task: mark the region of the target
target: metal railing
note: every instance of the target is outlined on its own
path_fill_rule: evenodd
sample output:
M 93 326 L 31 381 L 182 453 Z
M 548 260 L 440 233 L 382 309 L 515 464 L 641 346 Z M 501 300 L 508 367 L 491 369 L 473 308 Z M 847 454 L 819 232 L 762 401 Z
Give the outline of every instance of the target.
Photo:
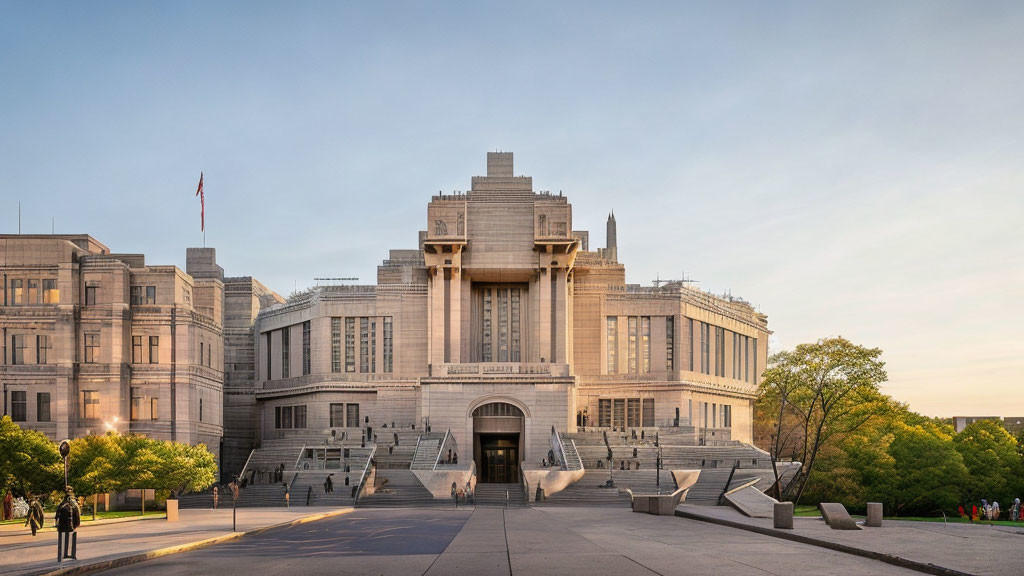
M 243 467 L 238 476 L 239 481 L 244 478 L 246 471 L 247 473 L 248 466 L 255 451 L 255 449 L 252 449 Z
M 452 437 L 451 430 L 452 429 L 448 428 L 438 446 L 438 451 L 432 470 L 436 470 L 438 465 L 441 463 L 441 457 L 444 452 L 444 448 L 450 437 Z
M 372 465 L 377 448 L 375 444 L 369 454 L 366 465 L 365 465 L 356 488 L 353 504 L 357 504 L 360 497 L 364 489 L 364 485 Z

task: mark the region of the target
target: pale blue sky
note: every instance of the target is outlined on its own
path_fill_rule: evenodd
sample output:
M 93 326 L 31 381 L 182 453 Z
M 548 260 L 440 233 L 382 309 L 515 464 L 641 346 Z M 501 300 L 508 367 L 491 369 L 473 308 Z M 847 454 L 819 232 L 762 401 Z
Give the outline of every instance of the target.
M 468 189 L 470 176 L 483 174 L 487 150 L 515 151 L 517 173 L 533 176 L 536 189 L 563 190 L 573 204 L 576 229 L 591 229 L 593 246 L 604 245 L 604 216 L 614 208 L 619 224 L 619 250 L 632 283 L 687 273 L 709 290 L 743 296 L 768 314 L 777 348 L 838 334 L 884 350 L 891 378 L 885 390 L 925 414 L 1024 414 L 1024 195 L 1024 114 L 1024 4 L 989 2 L 466 3 L 408 3 L 4 2 L 0 2 L 0 232 L 17 231 L 16 201 L 23 201 L 23 232 L 49 232 L 89 232 L 116 251 L 145 252 L 149 262 L 184 264 L 184 248 L 201 244 L 194 190 L 200 169 L 206 172 L 208 242 L 229 275 L 254 275 L 284 295 L 318 276 L 357 276 L 370 283 L 388 248 L 414 247 L 431 193 Z

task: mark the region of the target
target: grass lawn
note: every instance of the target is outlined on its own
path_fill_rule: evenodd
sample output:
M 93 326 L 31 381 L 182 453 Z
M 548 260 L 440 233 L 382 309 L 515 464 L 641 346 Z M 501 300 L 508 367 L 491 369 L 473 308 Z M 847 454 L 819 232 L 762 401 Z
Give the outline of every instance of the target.
M 817 517 L 821 516 L 819 508 L 815 505 L 800 505 L 795 507 L 794 514 L 795 517 Z M 944 522 L 943 517 L 921 517 L 911 516 L 905 517 L 885 516 L 885 519 L 892 520 L 917 521 L 922 522 Z M 1014 522 L 1007 520 L 1001 520 L 997 521 L 981 521 L 975 522 L 973 524 L 988 525 L 1018 526 L 1024 528 L 1024 522 Z M 948 523 L 970 523 L 970 521 L 956 515 L 952 515 L 945 518 Z M 863 518 L 863 515 L 854 515 L 850 515 L 857 518 Z
M 98 520 L 131 517 L 141 517 L 140 511 L 126 510 L 128 511 L 101 511 L 97 513 L 96 518 Z M 147 510 L 144 517 L 164 517 L 166 513 L 162 510 L 153 511 Z M 20 524 L 24 526 L 25 518 L 6 521 L 0 521 L 0 525 Z M 46 525 L 52 525 L 54 511 L 46 511 L 45 515 Z M 81 518 L 83 523 L 89 522 L 93 520 L 91 512 L 87 512 L 82 514 Z

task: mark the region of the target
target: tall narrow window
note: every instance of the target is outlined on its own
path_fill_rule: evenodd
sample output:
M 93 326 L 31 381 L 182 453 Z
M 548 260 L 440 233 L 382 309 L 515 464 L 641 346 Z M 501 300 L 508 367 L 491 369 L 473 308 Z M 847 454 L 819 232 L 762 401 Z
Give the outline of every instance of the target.
M 731 428 L 732 424 L 731 415 L 731 405 L 722 405 L 722 427 L 727 428 Z
M 306 428 L 307 405 L 298 405 L 294 407 L 294 411 L 293 420 L 294 428 Z
M 36 402 L 37 413 L 36 422 L 51 422 L 50 405 L 50 393 L 44 392 L 39 392 L 37 395 L 37 404 Z
M 376 319 L 372 319 L 370 323 L 370 351 L 369 355 L 370 359 L 370 373 L 377 373 L 376 366 Z
M 629 398 L 627 401 L 627 414 L 626 425 L 629 427 L 637 427 L 641 425 L 641 402 L 639 398 Z
M 642 419 L 642 426 L 647 427 L 655 426 L 655 398 L 643 398 Z
M 11 391 L 11 419 L 16 422 L 23 422 L 27 420 L 27 391 Z
M 142 304 L 143 298 L 142 294 L 143 288 L 142 286 L 130 286 L 130 305 L 135 306 Z
M 711 337 L 710 332 L 710 325 L 707 323 L 701 323 L 702 331 L 702 363 L 703 373 L 711 375 L 710 340 Z
M 625 426 L 625 399 L 613 399 L 612 426 L 618 428 Z
M 757 385 L 759 382 L 759 373 L 757 359 L 757 339 L 753 337 L 752 342 L 753 370 L 753 384 Z
M 675 333 L 674 329 L 675 325 L 673 316 L 666 317 L 666 370 L 671 371 L 675 370 L 674 357 L 674 347 Z
M 303 365 L 302 374 L 307 375 L 311 373 L 311 321 L 305 321 L 302 326 L 302 359 Z
M 96 363 L 98 359 L 100 342 L 100 334 L 96 333 L 86 333 L 84 336 L 85 339 L 84 346 L 85 355 L 84 360 L 85 363 Z
M 36 344 L 37 360 L 37 364 L 48 364 L 48 354 L 51 347 L 49 335 L 37 335 Z
M 290 363 L 289 359 L 290 341 L 290 327 L 287 327 L 281 330 L 281 360 L 282 364 L 281 368 L 282 378 L 288 378 L 290 374 Z
M 367 317 L 360 317 L 360 373 L 367 373 L 369 370 L 369 323 Z
M 82 392 L 83 403 L 82 401 L 82 410 L 83 418 L 88 419 L 98 419 L 100 416 L 100 412 L 99 408 L 100 402 L 99 392 L 94 390 L 86 390 Z
M 26 337 L 25 335 L 12 335 L 12 365 L 18 365 L 25 364 Z
M 649 373 L 651 368 L 650 330 L 650 317 L 641 317 L 641 344 L 642 372 L 645 373 Z
M 41 294 L 39 290 L 39 281 L 34 279 L 29 279 L 27 282 L 27 304 L 32 305 L 41 304 Z
M 149 305 L 156 305 L 156 286 L 145 286 L 145 295 L 144 304 Z
M 24 281 L 20 279 L 13 279 L 10 281 L 11 293 L 11 305 L 24 305 L 24 286 L 23 288 Z
M 691 371 L 696 371 L 694 365 L 694 324 L 693 319 L 687 317 L 688 325 L 688 369 Z
M 483 334 L 482 349 L 481 353 L 483 362 L 492 362 L 492 288 L 485 288 L 483 292 L 482 329 Z
M 346 406 L 346 427 L 360 427 L 360 412 L 358 403 L 348 403 Z
M 510 323 L 510 362 L 520 362 L 521 358 L 520 349 L 520 289 L 514 288 L 510 290 L 510 312 L 511 316 Z
M 331 333 L 332 355 L 332 373 L 340 373 L 342 369 L 341 342 L 341 318 L 335 317 L 331 317 Z
M 199 400 L 199 421 L 203 423 L 203 400 L 201 397 Z
M 150 397 L 150 420 L 158 420 L 158 397 Z
M 149 364 L 159 364 L 159 336 L 149 336 L 148 340 L 149 352 Z
M 200 341 L 199 346 L 199 350 L 198 365 L 204 365 L 205 349 L 205 343 Z
M 617 354 L 618 348 L 618 331 L 617 322 L 618 318 L 614 316 L 608 316 L 607 321 L 606 348 L 607 348 L 607 374 L 616 374 L 618 371 Z
M 96 305 L 97 301 L 98 286 L 86 286 L 85 291 L 85 295 L 86 305 Z
M 42 286 L 43 304 L 55 304 L 59 303 L 59 291 L 57 288 L 57 283 L 55 279 L 42 279 Z
M 144 400 L 142 393 L 137 387 L 130 387 L 130 420 L 134 421 L 139 420 L 142 416 L 142 411 Z
M 266 352 L 265 356 L 266 360 L 266 367 L 265 365 L 266 372 L 265 376 L 266 380 L 272 380 L 272 332 L 266 332 L 266 347 L 265 345 Z
M 750 380 L 749 376 L 750 372 L 749 361 L 749 347 L 750 337 L 744 337 L 744 381 L 749 382 Z
M 384 320 L 383 330 L 384 344 L 384 371 L 390 374 L 393 370 L 393 323 L 391 317 L 385 317 Z
M 329 406 L 330 427 L 344 427 L 344 403 L 331 403 Z
M 345 372 L 355 372 L 355 318 L 347 317 L 345 320 Z
M 611 426 L 611 399 L 598 399 L 598 426 L 607 428 Z
M 143 351 L 142 336 L 132 336 L 132 363 L 141 363 L 142 361 Z
M 637 317 L 631 316 L 628 320 L 628 373 L 632 374 L 636 374 L 638 370 L 637 357 L 638 335 Z
M 508 325 L 507 292 L 504 288 L 497 291 L 498 295 L 497 299 L 498 307 L 498 322 L 499 326 L 498 337 L 498 362 L 508 362 Z

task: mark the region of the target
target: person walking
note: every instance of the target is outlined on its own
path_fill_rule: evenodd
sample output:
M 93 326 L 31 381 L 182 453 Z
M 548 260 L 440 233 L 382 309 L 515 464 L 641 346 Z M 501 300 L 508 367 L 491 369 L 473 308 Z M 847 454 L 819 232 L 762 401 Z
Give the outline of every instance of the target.
M 214 486 L 212 490 L 213 505 L 213 509 L 217 511 L 219 500 L 219 494 L 218 487 Z
M 1021 515 L 1021 511 L 1020 498 L 1015 498 L 1013 504 L 1011 508 L 1010 519 L 1012 521 L 1018 521 Z
M 28 515 L 27 513 L 26 525 L 30 525 L 33 537 L 34 535 L 35 537 L 39 529 L 41 529 L 44 523 L 44 509 L 36 496 L 29 494 L 30 501 Z
M 65 490 L 65 497 L 57 507 L 55 513 L 55 522 L 58 534 L 58 563 L 68 558 L 77 560 L 77 529 L 80 525 L 80 510 L 71 487 L 67 486 Z
M 458 502 L 457 483 L 453 480 L 451 487 L 451 496 L 453 499 L 456 508 L 458 508 Z
M 327 493 L 333 494 L 333 485 L 332 474 L 328 474 L 326 481 L 327 487 Z
M 13 519 L 13 498 L 12 494 L 9 489 L 3 499 L 3 520 L 5 521 Z
M 283 484 L 285 492 L 284 497 L 285 495 L 286 508 L 290 508 L 290 491 L 289 486 L 287 482 L 283 482 Z

